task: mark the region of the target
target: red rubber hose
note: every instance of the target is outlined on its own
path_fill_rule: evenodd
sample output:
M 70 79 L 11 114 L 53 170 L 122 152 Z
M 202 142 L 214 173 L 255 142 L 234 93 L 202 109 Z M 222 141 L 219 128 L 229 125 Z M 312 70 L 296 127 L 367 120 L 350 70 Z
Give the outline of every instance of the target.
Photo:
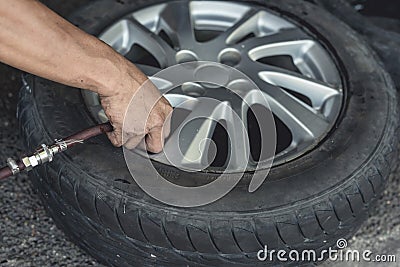
M 93 137 L 100 135 L 104 133 L 113 131 L 113 126 L 109 123 L 104 123 L 84 130 L 74 134 L 64 139 L 63 140 L 68 143 L 69 143 L 69 141 L 80 140 L 85 141 Z M 72 147 L 78 143 L 71 142 L 72 143 L 68 144 L 68 148 Z
M 10 168 L 7 166 L 8 167 L 4 167 L 0 169 L 0 180 L 7 178 L 13 175 L 13 174 Z M 18 166 L 20 170 L 21 171 L 25 170 L 26 167 L 25 166 L 21 161 L 17 161 Z

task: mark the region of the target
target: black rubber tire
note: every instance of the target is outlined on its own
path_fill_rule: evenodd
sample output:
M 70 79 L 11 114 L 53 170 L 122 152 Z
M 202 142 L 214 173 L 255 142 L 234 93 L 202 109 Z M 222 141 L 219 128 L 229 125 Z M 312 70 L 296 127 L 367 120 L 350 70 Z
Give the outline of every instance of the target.
M 322 7 L 349 25 L 366 39 L 368 43 L 377 53 L 380 58 L 383 62 L 387 71 L 389 72 L 398 90 L 400 90 L 400 65 L 397 60 L 393 60 L 399 56 L 398 48 L 400 45 L 400 32 L 399 30 L 400 20 L 385 18 L 381 18 L 377 20 L 377 18 L 366 17 L 357 12 L 344 0 L 312 0 L 316 4 Z M 386 27 L 380 27 L 380 22 L 384 21 L 387 20 L 388 22 L 382 24 Z M 380 3 L 381 6 L 386 6 L 382 3 Z M 396 7 L 391 9 L 396 10 Z
M 105 136 L 96 138 L 57 157 L 55 161 L 32 171 L 30 176 L 55 222 L 70 238 L 102 263 L 118 266 L 177 265 L 225 265 L 240 264 L 252 266 L 259 264 L 265 266 L 267 262 L 258 262 L 256 253 L 265 244 L 271 249 L 313 249 L 320 250 L 335 245 L 336 239 L 350 237 L 367 217 L 368 211 L 383 189 L 393 163 L 397 156 L 397 143 L 398 115 L 396 95 L 392 82 L 370 49 L 348 26 L 317 6 L 301 1 L 260 0 L 251 2 L 264 6 L 304 27 L 321 42 L 337 61 L 347 91 L 344 108 L 334 130 L 317 148 L 301 158 L 272 169 L 268 178 L 258 190 L 251 194 L 247 192 L 248 177 L 244 178 L 236 188 L 221 200 L 203 207 L 186 209 L 167 206 L 149 197 L 135 184 L 126 167 L 121 149 L 113 148 Z M 26 86 L 21 90 L 18 114 L 22 134 L 29 150 L 95 124 L 85 106 L 79 90 L 71 88 L 32 76 L 26 76 Z M 163 1 L 155 0 L 100 0 L 89 5 L 71 16 L 71 21 L 89 33 L 97 34 L 105 27 L 123 15 L 141 7 Z M 177 181 L 184 179 L 210 179 L 210 174 L 188 174 L 163 165 L 156 165 L 159 171 Z M 289 265 L 299 265 L 299 263 L 285 262 Z

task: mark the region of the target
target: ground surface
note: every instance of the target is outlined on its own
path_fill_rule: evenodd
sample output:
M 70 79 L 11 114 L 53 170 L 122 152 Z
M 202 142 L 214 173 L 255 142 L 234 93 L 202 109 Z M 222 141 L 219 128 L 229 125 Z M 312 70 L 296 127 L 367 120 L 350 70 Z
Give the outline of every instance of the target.
M 32 189 L 26 174 L 22 174 L 14 178 L 0 182 L 0 266 L 100 266 L 97 262 L 66 239 L 64 234 L 56 228 L 51 218 L 47 216 L 36 194 Z M 396 254 L 399 262 L 400 256 L 400 169 L 396 169 L 391 176 L 389 185 L 373 211 L 369 219 L 359 231 L 353 239 L 349 241 L 351 249 L 369 249 L 375 253 Z M 18 90 L 20 86 L 20 72 L 4 65 L 0 65 L 0 166 L 4 163 L 7 157 L 18 157 L 22 151 L 22 144 L 19 137 L 17 122 L 15 117 Z M 50 2 L 50 7 L 65 15 L 76 6 L 88 1 L 54 1 L 43 1 Z M 348 266 L 366 266 L 364 263 L 348 263 Z M 327 263 L 323 264 L 329 266 L 339 266 L 339 263 Z M 398 266 L 398 262 L 389 266 Z M 341 263 L 340 266 L 347 266 Z

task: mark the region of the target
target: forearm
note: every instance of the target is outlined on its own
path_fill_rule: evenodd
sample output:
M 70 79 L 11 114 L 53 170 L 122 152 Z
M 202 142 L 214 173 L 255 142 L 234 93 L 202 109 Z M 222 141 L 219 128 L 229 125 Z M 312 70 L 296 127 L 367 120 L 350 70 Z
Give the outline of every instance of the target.
M 106 94 L 114 87 L 119 87 L 117 83 L 121 80 L 126 79 L 126 75 L 135 76 L 141 83 L 145 79 L 144 75 L 122 57 L 118 55 L 108 46 L 94 37 L 83 32 L 35 0 L 0 0 L 0 61 L 20 69 L 51 80 L 79 88 L 87 89 Z
M 97 92 L 100 96 L 100 100 L 106 114 L 114 128 L 113 132 L 107 134 L 114 145 L 119 146 L 126 144 L 130 149 L 135 147 L 144 137 L 149 151 L 157 153 L 162 150 L 164 135 L 162 128 L 166 119 L 172 108 L 166 100 L 162 98 L 157 88 L 152 83 L 145 83 L 147 77 L 125 58 L 117 53 L 110 47 L 96 38 L 83 32 L 35 0 L 0 0 L 0 61 L 39 76 L 68 85 Z M 131 99 L 136 99 L 137 103 L 133 120 L 126 124 L 131 128 L 123 129 L 125 114 L 131 104 Z M 126 137 L 122 138 L 124 132 Z

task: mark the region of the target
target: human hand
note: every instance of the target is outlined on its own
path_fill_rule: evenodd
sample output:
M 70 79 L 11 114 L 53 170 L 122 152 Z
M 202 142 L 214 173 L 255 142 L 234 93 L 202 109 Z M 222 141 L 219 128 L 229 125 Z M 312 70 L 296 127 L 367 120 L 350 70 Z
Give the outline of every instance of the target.
M 114 132 L 108 135 L 112 143 L 117 146 L 124 145 L 129 148 L 134 148 L 144 138 L 148 150 L 152 152 L 158 152 L 162 150 L 164 136 L 161 132 L 165 120 L 172 109 L 166 100 L 162 98 L 156 87 L 148 81 L 147 77 L 130 62 L 108 45 L 97 38 L 82 31 L 46 7 L 38 1 L 0 1 L 0 61 L 41 77 L 70 86 L 92 91 L 99 93 L 105 112 L 114 128 Z M 138 95 L 139 101 L 132 104 L 133 119 L 126 121 L 126 131 L 123 131 L 124 116 L 133 95 Z M 138 90 L 143 83 L 145 83 L 145 90 Z M 19 13 L 24 13 L 24 19 L 21 20 Z M 168 134 L 168 129 L 164 129 L 164 134 Z M 166 128 L 170 127 L 167 122 Z
M 106 114 L 114 128 L 114 132 L 108 133 L 108 136 L 113 145 L 118 147 L 124 145 L 127 149 L 132 149 L 139 145 L 144 146 L 149 152 L 158 153 L 162 151 L 165 137 L 169 136 L 170 126 L 169 115 L 172 111 L 172 107 L 166 99 L 162 97 L 159 91 L 149 79 L 135 67 L 131 68 L 115 87 L 114 90 L 104 90 L 103 93 L 99 92 L 102 105 Z

